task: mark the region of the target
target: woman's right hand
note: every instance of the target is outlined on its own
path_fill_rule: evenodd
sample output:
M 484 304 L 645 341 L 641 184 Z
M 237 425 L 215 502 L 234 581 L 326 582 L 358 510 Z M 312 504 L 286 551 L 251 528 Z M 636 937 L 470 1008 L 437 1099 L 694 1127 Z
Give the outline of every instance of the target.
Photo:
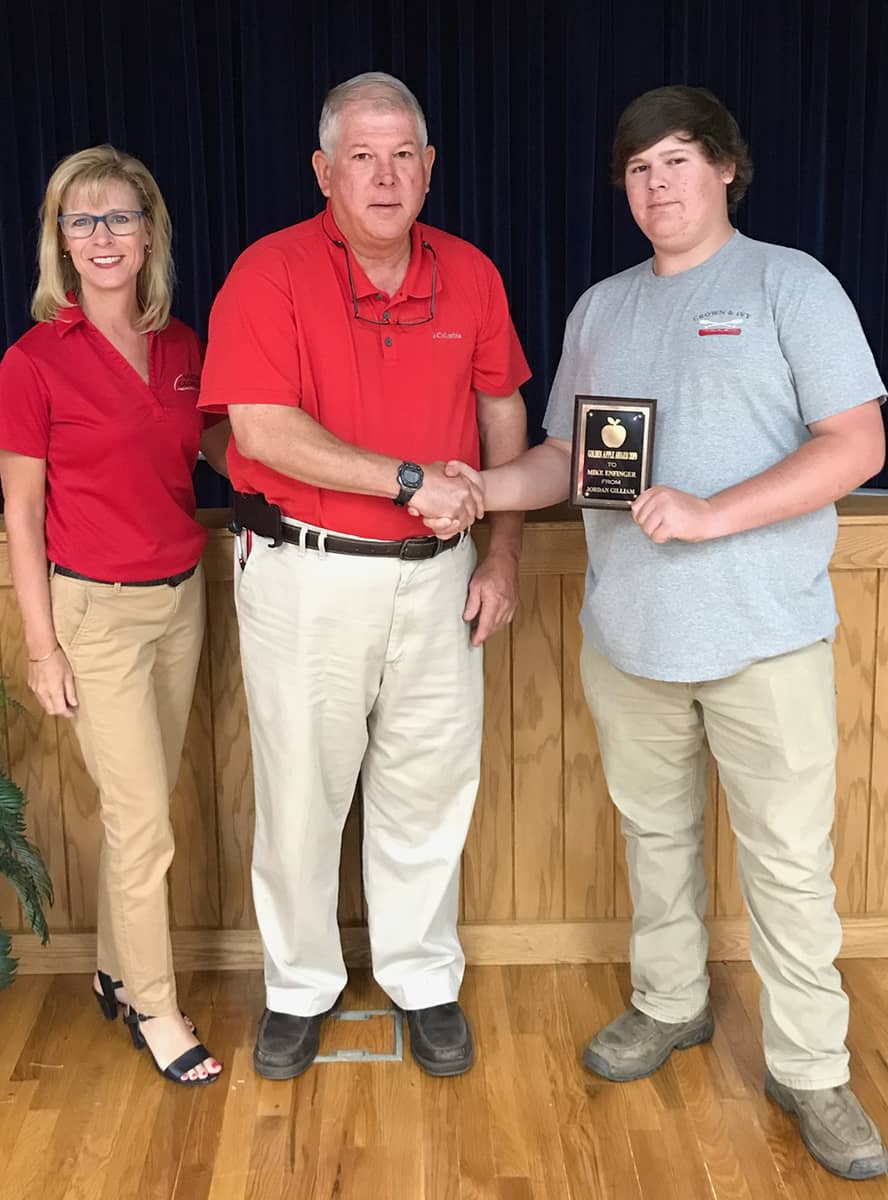
M 69 662 L 61 647 L 58 645 L 49 657 L 40 662 L 29 662 L 28 677 L 28 685 L 48 715 L 72 718 L 78 703 L 74 675 Z
M 0 449 L 0 476 L 5 501 L 4 518 L 7 535 L 10 570 L 23 621 L 26 645 L 28 649 L 28 685 L 48 714 L 72 718 L 78 702 L 73 671 L 56 637 L 48 572 L 45 533 L 46 460 Z

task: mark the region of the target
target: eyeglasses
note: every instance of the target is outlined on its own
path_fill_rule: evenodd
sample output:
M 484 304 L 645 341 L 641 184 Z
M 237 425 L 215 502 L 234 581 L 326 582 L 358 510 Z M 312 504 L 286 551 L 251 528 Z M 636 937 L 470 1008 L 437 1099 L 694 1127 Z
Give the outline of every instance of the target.
M 136 233 L 145 214 L 142 210 L 117 210 L 101 215 L 85 213 L 74 213 L 60 214 L 57 219 L 62 232 L 69 238 L 79 239 L 91 237 L 100 221 L 104 223 L 108 231 L 115 236 L 127 236 Z
M 342 249 L 345 255 L 349 285 L 350 287 L 355 319 L 375 325 L 418 326 L 431 322 L 435 316 L 435 309 L 437 274 L 437 256 L 431 244 L 423 239 L 420 246 L 432 255 L 433 265 L 429 311 L 427 316 L 413 320 L 390 319 L 387 315 L 383 320 L 361 315 L 359 308 L 359 299 L 357 295 L 350 264 L 350 258 L 346 244 L 338 239 L 330 239 Z

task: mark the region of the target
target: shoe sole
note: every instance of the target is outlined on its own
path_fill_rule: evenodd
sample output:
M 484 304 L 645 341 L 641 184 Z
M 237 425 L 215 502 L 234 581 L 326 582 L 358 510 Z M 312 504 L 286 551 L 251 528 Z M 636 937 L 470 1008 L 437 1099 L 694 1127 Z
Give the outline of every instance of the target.
M 304 1063 L 295 1066 L 277 1067 L 262 1063 L 257 1057 L 254 1050 L 253 1061 L 254 1069 L 259 1076 L 270 1080 L 281 1081 L 296 1078 L 305 1073 L 314 1061 L 314 1056 Z
M 765 1093 L 775 1104 L 794 1119 L 798 1123 L 800 1136 L 807 1151 L 823 1168 L 836 1177 L 852 1180 L 860 1180 L 879 1177 L 888 1173 L 888 1161 L 884 1155 L 874 1158 L 854 1160 L 847 1171 L 842 1170 L 824 1160 L 808 1140 L 801 1126 L 797 1109 L 793 1101 L 785 1098 L 775 1089 L 770 1079 L 766 1077 L 765 1086 Z
M 602 1057 L 588 1049 L 583 1052 L 582 1063 L 592 1072 L 612 1082 L 631 1082 L 647 1078 L 656 1073 L 666 1062 L 674 1050 L 685 1050 L 710 1041 L 714 1033 L 714 1018 L 711 1019 L 696 1031 L 669 1048 L 653 1065 L 641 1071 L 629 1072 L 621 1072 L 612 1066 Z
M 415 1053 L 411 1044 L 411 1054 L 415 1061 L 426 1074 L 435 1077 L 453 1077 L 467 1073 L 473 1066 L 475 1062 L 474 1049 L 468 1061 L 455 1064 L 443 1064 L 422 1058 Z

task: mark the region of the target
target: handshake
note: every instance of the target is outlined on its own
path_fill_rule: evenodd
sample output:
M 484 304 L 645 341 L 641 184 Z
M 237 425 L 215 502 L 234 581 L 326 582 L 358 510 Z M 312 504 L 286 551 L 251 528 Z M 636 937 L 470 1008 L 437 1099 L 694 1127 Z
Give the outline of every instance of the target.
M 434 535 L 444 540 L 468 528 L 485 514 L 485 494 L 483 474 L 464 463 L 456 460 L 445 463 L 436 462 L 423 466 L 424 477 L 422 485 L 411 499 L 407 510 L 413 515 L 422 517 L 425 524 Z

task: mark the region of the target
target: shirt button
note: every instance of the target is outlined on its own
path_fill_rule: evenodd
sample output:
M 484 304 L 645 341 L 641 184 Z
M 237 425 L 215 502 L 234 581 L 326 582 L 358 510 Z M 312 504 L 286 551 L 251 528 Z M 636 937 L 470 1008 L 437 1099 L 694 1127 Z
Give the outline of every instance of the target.
M 385 321 L 389 321 L 390 319 L 390 315 L 389 311 L 384 311 L 383 316 L 383 320 Z
M 381 293 L 377 293 L 374 298 L 378 301 L 380 301 L 383 299 L 383 295 Z
M 393 343 L 393 339 L 390 337 L 386 337 L 385 340 L 385 346 L 387 347 L 391 347 Z

